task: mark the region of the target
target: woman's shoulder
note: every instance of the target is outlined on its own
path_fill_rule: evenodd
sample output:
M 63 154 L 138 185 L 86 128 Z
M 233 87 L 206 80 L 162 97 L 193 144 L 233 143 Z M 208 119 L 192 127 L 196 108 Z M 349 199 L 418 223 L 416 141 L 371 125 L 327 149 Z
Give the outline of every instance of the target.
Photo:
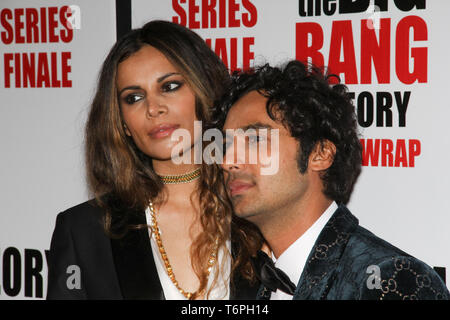
M 66 215 L 73 214 L 71 215 L 77 214 L 91 210 L 99 210 L 100 208 L 95 198 L 86 201 L 73 206 L 66 209 L 61 212 L 59 213 L 61 214 Z
M 69 225 L 71 226 L 71 228 L 79 227 L 83 228 L 89 225 L 98 225 L 101 221 L 103 217 L 104 210 L 98 203 L 95 199 L 91 199 L 79 204 L 78 204 L 63 211 L 58 214 L 57 219 L 57 223 Z
M 70 226 L 72 228 L 84 228 L 93 227 L 104 226 L 105 219 L 113 219 L 109 222 L 116 224 L 127 217 L 132 216 L 133 210 L 127 209 L 117 197 L 111 194 L 104 194 L 99 199 L 94 198 L 69 208 L 59 213 L 57 217 L 57 223 Z M 107 218 L 106 215 L 107 211 L 109 213 Z

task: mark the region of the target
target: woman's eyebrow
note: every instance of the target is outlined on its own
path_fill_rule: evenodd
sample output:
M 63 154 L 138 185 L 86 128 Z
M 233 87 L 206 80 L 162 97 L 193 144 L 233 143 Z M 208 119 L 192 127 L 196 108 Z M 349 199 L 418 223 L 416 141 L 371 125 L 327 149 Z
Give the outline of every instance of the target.
M 166 74 L 165 74 L 157 79 L 157 83 L 159 83 L 163 81 L 167 78 L 174 75 L 181 75 L 180 73 L 176 72 L 171 72 Z M 128 86 L 124 88 L 119 91 L 119 96 L 121 95 L 123 91 L 130 90 L 142 90 L 141 86 L 133 85 L 132 86 Z
M 172 73 L 168 73 L 162 76 L 157 79 L 157 83 L 159 83 L 163 81 L 167 78 L 173 75 L 181 75 L 180 73 L 176 72 L 170 72 Z
M 120 90 L 118 94 L 119 96 L 121 95 L 123 91 L 130 90 L 139 90 L 143 89 L 139 86 L 133 85 L 135 86 L 128 86 Z

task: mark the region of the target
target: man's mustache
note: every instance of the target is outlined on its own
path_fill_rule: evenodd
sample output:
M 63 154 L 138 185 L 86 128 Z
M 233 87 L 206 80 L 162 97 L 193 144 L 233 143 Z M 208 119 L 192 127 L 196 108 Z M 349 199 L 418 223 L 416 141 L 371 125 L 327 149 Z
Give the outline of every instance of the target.
M 252 184 L 256 184 L 254 179 L 253 175 L 246 173 L 237 173 L 224 171 L 224 181 L 227 188 L 228 190 L 228 185 L 234 181 L 238 180 L 244 182 Z

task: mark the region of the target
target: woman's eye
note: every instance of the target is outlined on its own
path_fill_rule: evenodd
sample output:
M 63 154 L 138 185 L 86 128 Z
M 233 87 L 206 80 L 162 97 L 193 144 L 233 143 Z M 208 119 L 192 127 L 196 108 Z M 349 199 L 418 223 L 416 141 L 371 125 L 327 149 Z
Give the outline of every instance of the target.
M 128 94 L 124 99 L 124 101 L 128 104 L 133 104 L 141 100 L 143 97 L 142 95 L 132 94 Z
M 165 92 L 169 92 L 174 91 L 178 89 L 182 86 L 182 83 L 177 81 L 172 81 L 170 82 L 164 83 L 162 87 L 162 91 Z

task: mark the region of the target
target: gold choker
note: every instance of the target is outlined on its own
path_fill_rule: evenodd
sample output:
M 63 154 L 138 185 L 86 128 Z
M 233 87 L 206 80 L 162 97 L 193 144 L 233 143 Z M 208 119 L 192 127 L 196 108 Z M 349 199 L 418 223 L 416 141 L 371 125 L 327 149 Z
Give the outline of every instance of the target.
M 184 174 L 178 175 L 169 175 L 159 176 L 164 184 L 173 184 L 188 183 L 193 181 L 199 178 L 200 176 L 200 168 L 198 168 L 193 171 Z

